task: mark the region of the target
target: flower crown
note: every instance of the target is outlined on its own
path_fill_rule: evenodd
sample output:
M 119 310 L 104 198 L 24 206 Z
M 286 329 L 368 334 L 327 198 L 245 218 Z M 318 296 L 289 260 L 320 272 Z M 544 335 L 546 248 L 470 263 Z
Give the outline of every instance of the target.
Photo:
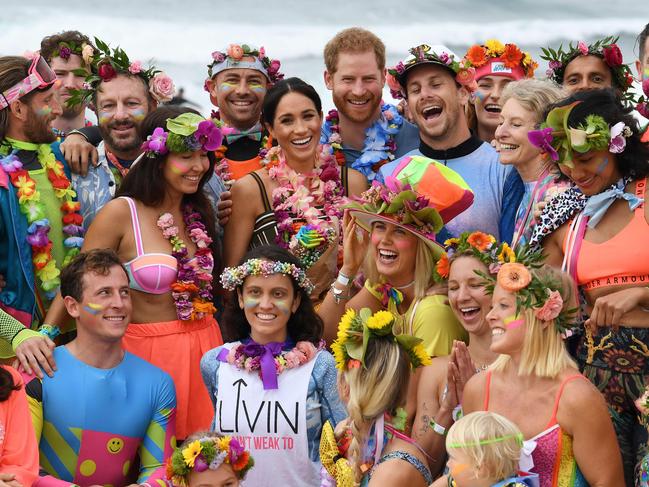
M 222 133 L 213 120 L 206 120 L 200 115 L 188 112 L 171 119 L 167 119 L 166 124 L 167 132 L 161 127 L 155 128 L 152 134 L 147 137 L 146 141 L 142 144 L 141 149 L 146 157 L 154 157 L 158 155 L 164 155 L 170 152 L 180 153 L 200 150 L 211 151 L 218 149 L 222 142 Z
M 552 159 L 560 164 L 573 167 L 572 156 L 573 151 L 583 154 L 592 150 L 598 151 L 606 149 L 612 153 L 622 153 L 626 145 L 626 139 L 632 135 L 632 129 L 620 121 L 611 128 L 601 115 L 589 114 L 583 123 L 576 128 L 567 126 L 571 110 L 581 102 L 577 101 L 572 104 L 555 108 L 548 113 L 545 122 L 541 124 L 540 129 L 528 132 L 528 137 L 531 143 L 549 154 Z
M 93 46 L 85 42 L 79 44 L 74 41 L 61 41 L 53 51 L 51 57 L 52 58 L 59 57 L 65 60 L 69 59 L 72 54 L 80 56 L 86 64 L 88 64 L 95 52 Z
M 406 352 L 413 368 L 430 364 L 431 360 L 423 346 L 421 339 L 407 334 L 393 335 L 393 329 L 396 319 L 391 312 L 382 310 L 373 314 L 369 308 L 363 308 L 358 313 L 350 307 L 340 320 L 336 339 L 331 345 L 337 368 L 342 371 L 353 368 L 365 367 L 365 357 L 369 340 L 373 338 L 391 338 Z
M 511 70 L 520 67 L 523 71 L 525 78 L 532 78 L 538 65 L 532 58 L 530 53 L 522 51 L 516 44 L 511 43 L 503 44 L 494 38 L 486 41 L 484 45 L 474 44 L 468 49 L 464 58 L 465 66 L 479 68 L 487 64 L 490 58 L 501 58 L 505 67 Z
M 477 259 L 486 265 L 491 275 L 495 275 L 503 264 L 512 262 L 516 262 L 516 255 L 513 249 L 505 242 L 498 244 L 496 240 L 492 235 L 477 231 L 475 232 L 464 232 L 459 237 L 447 239 L 444 243 L 446 254 L 439 259 L 435 267 L 434 276 L 437 281 L 442 281 L 448 279 L 450 264 L 449 260 L 455 255 L 469 255 Z
M 580 56 L 594 55 L 602 58 L 611 71 L 614 86 L 621 90 L 623 100 L 634 101 L 634 95 L 629 90 L 633 83 L 633 76 L 628 65 L 623 64 L 623 56 L 617 44 L 619 37 L 610 36 L 589 45 L 580 40 L 575 46 L 571 42 L 565 52 L 562 45 L 556 50 L 549 48 L 542 48 L 543 53 L 540 57 L 550 63 L 546 75 L 558 84 L 563 84 L 566 67 L 571 61 Z
M 225 52 L 215 51 L 212 54 L 213 61 L 208 65 L 208 76 L 210 79 L 219 72 L 213 69 L 228 60 L 235 65 L 231 66 L 236 68 L 236 64 L 244 62 L 244 58 L 251 57 L 260 63 L 257 68 L 267 76 L 272 85 L 284 78 L 284 74 L 279 71 L 281 64 L 279 60 L 267 57 L 263 46 L 258 49 L 246 44 L 230 44 Z
M 204 437 L 190 443 L 184 448 L 177 448 L 167 463 L 167 479 L 172 481 L 175 486 L 187 486 L 189 474 L 193 471 L 198 472 L 209 470 L 216 470 L 223 464 L 230 465 L 239 479 L 243 479 L 249 469 L 254 466 L 254 460 L 250 454 L 236 439 L 229 436 L 225 436 L 218 438 Z
M 505 262 L 499 269 L 496 278 L 479 273 L 487 282 L 486 288 L 488 293 L 492 294 L 496 283 L 506 291 L 516 293 L 516 314 L 520 316 L 521 310 L 532 309 L 536 317 L 542 321 L 554 321 L 555 329 L 564 336 L 570 336 L 576 324 L 576 318 L 577 308 L 563 310 L 562 283 L 551 276 L 539 276 L 537 272 L 531 272 L 542 267 L 544 263 L 544 257 L 541 249 L 533 250 L 528 246 L 522 246 L 516 250 L 516 262 Z
M 151 64 L 147 69 L 143 69 L 140 61 L 131 61 L 125 52 L 120 48 L 111 49 L 106 43 L 95 37 L 96 49 L 91 52 L 87 50 L 83 58 L 89 68 L 90 73 L 85 69 L 74 70 L 75 74 L 85 76 L 85 81 L 82 89 L 70 90 L 71 96 L 67 102 L 68 106 L 86 104 L 91 101 L 101 82 L 107 82 L 113 79 L 119 74 L 127 74 L 139 76 L 147 83 L 151 95 L 157 102 L 166 102 L 172 99 L 175 89 L 171 78 Z
M 456 61 L 455 54 L 443 51 L 438 54 L 429 45 L 423 44 L 409 49 L 410 56 L 392 68 L 388 69 L 387 83 L 393 98 L 398 99 L 405 98 L 406 92 L 404 76 L 403 76 L 408 69 L 418 64 L 427 63 L 434 63 L 445 67 L 451 70 L 455 75 L 455 81 L 471 91 L 475 90 L 477 86 L 475 80 L 475 69 L 467 65 L 464 60 Z
M 296 282 L 298 286 L 304 289 L 307 294 L 311 294 L 314 288 L 313 284 L 307 277 L 303 269 L 291 263 L 254 258 L 248 260 L 244 263 L 236 267 L 229 267 L 225 268 L 220 277 L 221 283 L 224 289 L 231 291 L 242 285 L 245 279 L 249 276 L 262 276 L 267 277 L 274 274 L 285 274 Z

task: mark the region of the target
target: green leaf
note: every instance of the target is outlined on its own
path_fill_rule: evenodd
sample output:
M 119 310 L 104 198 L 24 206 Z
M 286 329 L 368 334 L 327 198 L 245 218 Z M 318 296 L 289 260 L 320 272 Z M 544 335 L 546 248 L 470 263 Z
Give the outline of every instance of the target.
M 189 113 L 184 113 L 172 119 L 168 119 L 166 125 L 168 130 L 178 135 L 185 136 L 192 135 L 196 131 L 198 124 L 204 119 L 199 115 L 187 112 Z

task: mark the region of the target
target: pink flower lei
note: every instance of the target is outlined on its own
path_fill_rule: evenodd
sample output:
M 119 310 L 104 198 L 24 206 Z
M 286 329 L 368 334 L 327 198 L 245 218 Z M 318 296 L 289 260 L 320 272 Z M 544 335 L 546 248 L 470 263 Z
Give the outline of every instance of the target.
M 189 258 L 187 248 L 183 240 L 179 238 L 179 229 L 174 224 L 173 216 L 169 213 L 162 214 L 157 221 L 157 225 L 162 231 L 163 235 L 172 245 L 172 255 L 176 258 L 178 265 L 178 273 L 176 282 L 171 285 L 172 294 L 176 307 L 178 318 L 182 321 L 196 320 L 213 314 L 216 310 L 212 303 L 212 272 L 214 265 L 212 252 L 209 246 L 212 240 L 205 230 L 205 226 L 200 220 L 200 214 L 194 211 L 190 205 L 183 207 L 183 218 L 186 230 L 197 249 L 193 258 Z
M 283 371 L 301 366 L 313 359 L 319 351 L 324 350 L 326 346 L 324 340 L 321 340 L 317 347 L 312 343 L 308 341 L 300 341 L 289 351 L 283 351 L 274 357 L 276 371 L 279 376 Z M 227 355 L 226 361 L 237 368 L 249 372 L 258 371 L 261 375 L 261 359 L 260 355 L 247 355 L 243 352 L 247 349 L 244 344 L 240 344 L 230 349 Z
M 340 219 L 342 215 L 342 202 L 344 191 L 340 176 L 340 169 L 327 146 L 320 146 L 318 160 L 313 170 L 307 173 L 299 174 L 287 165 L 283 153 L 279 147 L 275 147 L 268 151 L 265 162 L 270 178 L 279 185 L 272 193 L 273 206 L 278 232 L 276 243 L 282 247 L 293 251 L 307 267 L 313 264 L 326 248 L 331 239 L 326 227 L 326 220 L 331 221 L 334 217 Z M 297 248 L 305 243 L 304 231 L 300 232 L 303 226 L 308 226 L 308 231 L 317 233 L 326 243 L 318 247 L 316 256 L 312 253 L 294 252 Z

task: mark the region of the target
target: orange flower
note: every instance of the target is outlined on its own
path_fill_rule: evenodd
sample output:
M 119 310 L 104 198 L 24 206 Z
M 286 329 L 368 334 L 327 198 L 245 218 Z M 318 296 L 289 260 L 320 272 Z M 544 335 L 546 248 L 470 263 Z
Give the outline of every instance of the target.
M 80 210 L 80 204 L 79 202 L 71 201 L 72 200 L 64 202 L 61 206 L 61 210 L 65 213 L 73 213 Z
M 467 243 L 480 251 L 484 251 L 491 247 L 491 245 L 495 242 L 495 238 L 492 236 L 482 232 L 477 231 L 468 236 Z
M 179 292 L 185 292 L 194 293 L 198 292 L 199 288 L 193 283 L 187 283 L 176 281 L 178 282 L 173 283 L 171 286 L 172 291 Z
M 237 459 L 232 465 L 233 470 L 236 472 L 242 470 L 248 464 L 249 458 L 249 454 L 246 450 L 243 453 L 239 455 Z
M 194 307 L 194 311 L 198 313 L 203 313 L 212 314 L 216 312 L 215 308 L 211 302 L 200 299 L 195 299 L 192 303 Z
M 487 62 L 487 58 L 486 51 L 482 46 L 478 45 L 471 46 L 467 52 L 466 58 L 470 61 L 473 66 L 478 67 L 482 66 Z
M 514 44 L 506 44 L 505 49 L 502 55 L 502 59 L 506 67 L 512 69 L 519 66 L 524 56 L 523 52 Z
M 439 276 L 443 278 L 448 278 L 450 267 L 448 258 L 446 254 L 445 254 L 437 261 L 436 266 L 436 270 Z
M 528 269 L 523 264 L 517 263 L 504 263 L 500 269 L 497 276 L 497 284 L 507 291 L 512 292 L 516 292 L 526 287 L 531 281 L 531 275 Z

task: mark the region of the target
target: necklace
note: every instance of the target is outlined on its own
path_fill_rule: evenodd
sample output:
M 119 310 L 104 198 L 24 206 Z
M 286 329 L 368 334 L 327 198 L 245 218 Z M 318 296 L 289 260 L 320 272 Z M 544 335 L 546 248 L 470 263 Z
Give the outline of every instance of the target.
M 394 105 L 384 104 L 381 107 L 381 115 L 365 132 L 366 136 L 361 156 L 350 167 L 359 171 L 371 182 L 378 177 L 381 183 L 381 177 L 379 171 L 380 167 L 394 159 L 394 152 L 396 148 L 394 137 L 399 131 L 403 123 L 403 118 Z M 323 135 L 320 141 L 329 145 L 336 161 L 340 166 L 345 165 L 345 157 L 343 153 L 342 142 L 340 131 L 338 111 L 334 109 L 329 112 L 323 125 Z
M 411 287 L 415 284 L 415 280 L 412 280 L 411 282 L 405 285 L 401 286 L 394 286 L 395 288 L 399 290 L 403 290 Z
M 32 260 L 36 276 L 40 281 L 40 286 L 48 299 L 53 299 L 60 285 L 60 269 L 64 267 L 78 254 L 83 243 L 84 230 L 82 226 L 83 219 L 79 212 L 80 204 L 74 200 L 76 195 L 65 173 L 63 165 L 56 159 L 49 144 L 36 144 L 5 138 L 11 152 L 0 160 L 3 170 L 8 174 L 17 194 L 20 211 L 26 217 L 28 225 L 26 240 L 32 250 Z M 63 261 L 58 268 L 52 254 L 52 242 L 50 236 L 50 227 L 36 182 L 24 168 L 17 154 L 20 150 L 37 152 L 38 161 L 45 170 L 55 196 L 60 204 L 65 250 Z M 1 148 L 6 150 L 6 144 Z
M 272 191 L 273 209 L 277 225 L 276 243 L 294 253 L 307 268 L 314 264 L 327 248 L 336 241 L 338 233 L 330 224 L 333 219 L 341 220 L 342 212 L 342 202 L 344 191 L 340 177 L 340 170 L 332 156 L 321 145 L 318 149 L 319 156 L 313 169 L 306 173 L 298 173 L 287 164 L 281 148 L 275 146 L 269 150 L 264 161 L 270 178 L 278 187 Z
M 171 285 L 172 294 L 176 307 L 178 318 L 182 321 L 196 320 L 213 314 L 216 310 L 212 303 L 212 272 L 214 265 L 212 252 L 209 246 L 212 240 L 206 232 L 204 224 L 200 220 L 200 214 L 194 211 L 191 206 L 187 205 L 183 207 L 183 220 L 185 224 L 186 231 L 197 248 L 193 259 L 189 258 L 187 248 L 183 240 L 179 238 L 179 229 L 174 224 L 173 216 L 169 213 L 165 213 L 160 216 L 157 222 L 158 227 L 162 230 L 163 235 L 172 245 L 172 256 L 178 261 L 178 276 L 176 282 Z

